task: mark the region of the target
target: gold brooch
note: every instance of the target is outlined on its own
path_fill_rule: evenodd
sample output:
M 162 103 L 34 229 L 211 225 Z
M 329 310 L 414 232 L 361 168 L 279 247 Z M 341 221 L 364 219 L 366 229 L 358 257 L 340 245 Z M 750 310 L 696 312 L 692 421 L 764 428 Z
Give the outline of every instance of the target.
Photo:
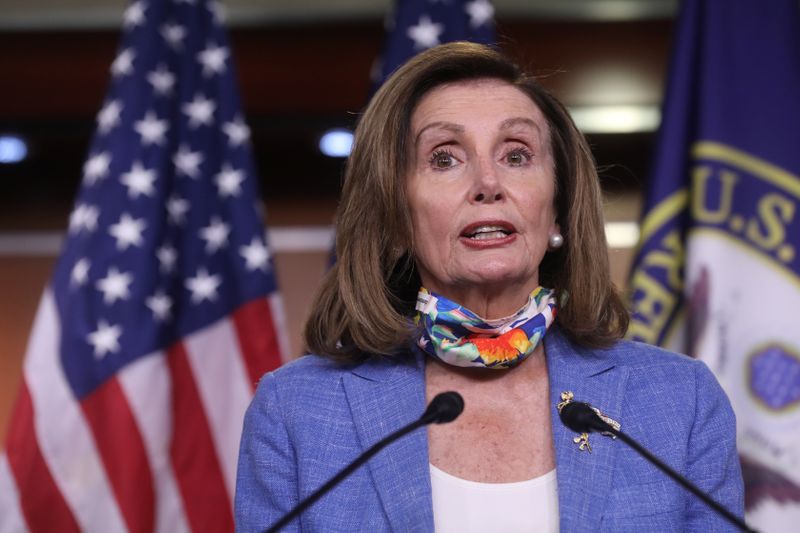
M 578 444 L 579 450 L 591 452 L 592 450 L 589 441 L 589 434 L 584 432 L 573 439 L 574 443 Z M 562 411 L 563 407 L 572 402 L 574 398 L 574 394 L 570 391 L 565 391 L 560 393 L 561 401 L 556 406 L 559 413 Z M 620 423 L 605 415 L 598 409 L 592 406 L 589 407 L 604 421 L 618 431 L 619 431 L 621 427 Z M 612 438 L 616 438 L 615 435 L 609 432 L 601 432 L 601 435 L 608 436 Z

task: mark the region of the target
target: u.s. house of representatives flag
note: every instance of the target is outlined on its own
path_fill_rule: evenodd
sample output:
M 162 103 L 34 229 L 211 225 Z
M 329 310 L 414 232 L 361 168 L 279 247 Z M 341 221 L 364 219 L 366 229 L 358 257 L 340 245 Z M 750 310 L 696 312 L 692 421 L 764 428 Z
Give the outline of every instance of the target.
M 120 50 L 111 67 L 111 79 L 85 166 L 82 185 L 69 221 L 68 236 L 51 281 L 42 296 L 24 363 L 23 380 L 0 466 L 0 530 L 130 532 L 231 531 L 235 470 L 243 415 L 261 373 L 280 364 L 279 328 L 281 313 L 259 205 L 248 132 L 241 113 L 227 39 L 219 21 L 217 4 L 205 1 L 140 0 L 127 7 Z
M 751 525 L 771 532 L 796 530 L 800 519 L 800 211 L 800 17 L 797 0 L 687 0 L 681 9 L 655 167 L 648 193 L 640 247 L 631 279 L 635 316 L 629 333 L 638 340 L 664 345 L 704 360 L 714 371 L 730 397 L 737 415 L 738 443 L 746 486 L 746 508 Z

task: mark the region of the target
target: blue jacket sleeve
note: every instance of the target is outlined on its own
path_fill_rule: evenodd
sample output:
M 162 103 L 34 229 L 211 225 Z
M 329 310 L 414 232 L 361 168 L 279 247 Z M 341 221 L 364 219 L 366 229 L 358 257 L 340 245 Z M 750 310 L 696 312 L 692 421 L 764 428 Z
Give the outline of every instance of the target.
M 276 522 L 298 502 L 295 454 L 283 418 L 283 411 L 276 384 L 276 377 L 268 373 L 261 381 L 254 397 L 245 415 L 239 454 L 235 500 L 235 513 L 236 531 L 245 533 L 262 531 Z M 298 530 L 298 520 L 281 530 L 287 532 Z
M 724 507 L 739 517 L 743 517 L 744 505 L 744 491 L 740 464 L 736 446 L 736 421 L 730 402 L 714 376 L 705 364 L 697 364 L 695 375 L 696 385 L 695 415 L 688 444 L 687 477 Z M 738 531 L 738 529 L 698 498 L 690 494 L 686 517 L 686 530 L 699 532 L 716 531 Z

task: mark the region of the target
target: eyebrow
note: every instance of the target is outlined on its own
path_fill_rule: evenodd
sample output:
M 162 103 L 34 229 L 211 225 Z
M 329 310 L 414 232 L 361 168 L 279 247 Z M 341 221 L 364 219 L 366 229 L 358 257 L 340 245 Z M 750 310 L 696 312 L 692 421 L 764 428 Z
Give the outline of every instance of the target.
M 541 130 L 538 124 L 532 119 L 524 117 L 515 117 L 504 120 L 500 125 L 500 130 L 508 129 L 514 126 L 521 125 L 526 125 L 534 128 L 537 132 L 541 133 Z
M 444 121 L 438 121 L 427 125 L 420 130 L 417 134 L 414 142 L 415 146 L 419 144 L 419 140 L 423 133 L 430 129 L 439 128 L 450 131 L 454 133 L 464 133 L 464 126 L 455 123 Z M 502 130 L 509 129 L 518 125 L 525 125 L 531 127 L 541 134 L 541 130 L 538 124 L 532 119 L 525 117 L 513 117 L 502 121 L 498 129 Z

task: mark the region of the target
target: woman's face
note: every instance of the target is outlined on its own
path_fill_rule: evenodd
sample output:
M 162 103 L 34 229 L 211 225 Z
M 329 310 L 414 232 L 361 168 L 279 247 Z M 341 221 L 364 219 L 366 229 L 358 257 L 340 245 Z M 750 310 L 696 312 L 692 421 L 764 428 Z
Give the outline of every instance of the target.
M 420 100 L 411 118 L 411 162 L 407 186 L 414 236 L 414 251 L 424 287 L 452 298 L 470 291 L 521 291 L 522 300 L 538 285 L 538 267 L 547 249 L 549 235 L 558 231 L 554 206 L 555 180 L 549 129 L 543 114 L 527 95 L 502 80 L 484 79 L 442 85 L 430 91 Z

